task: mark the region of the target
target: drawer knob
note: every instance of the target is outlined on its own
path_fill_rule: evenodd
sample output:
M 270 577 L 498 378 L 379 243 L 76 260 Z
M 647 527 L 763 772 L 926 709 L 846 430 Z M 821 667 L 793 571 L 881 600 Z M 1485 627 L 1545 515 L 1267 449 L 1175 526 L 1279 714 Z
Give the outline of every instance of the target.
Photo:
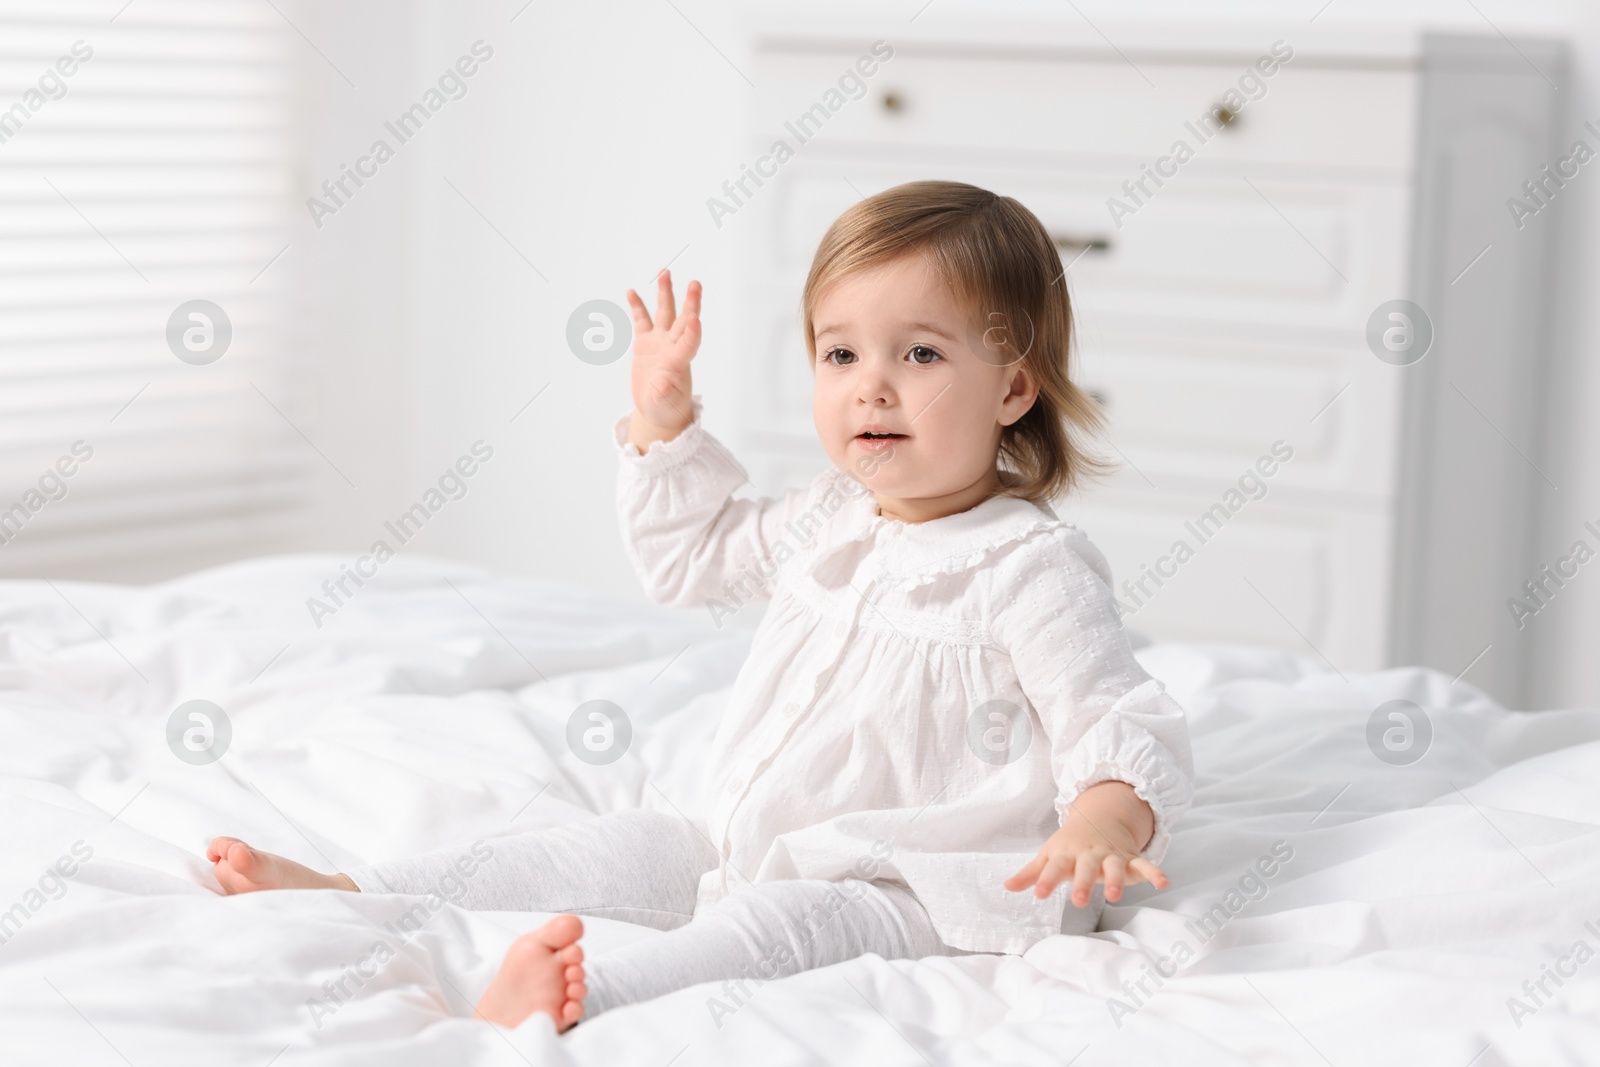
M 898 114 L 905 108 L 905 100 L 896 90 L 887 90 L 883 96 L 881 101 L 883 109 L 892 114 Z
M 1212 113 L 1222 128 L 1231 127 L 1238 119 L 1238 113 L 1224 105 L 1219 104 L 1212 109 Z

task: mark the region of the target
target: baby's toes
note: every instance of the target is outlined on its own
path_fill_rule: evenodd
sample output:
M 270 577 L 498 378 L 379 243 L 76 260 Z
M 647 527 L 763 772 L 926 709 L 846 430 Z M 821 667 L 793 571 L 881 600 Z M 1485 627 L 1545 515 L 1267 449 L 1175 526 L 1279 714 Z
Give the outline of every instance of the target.
M 219 836 L 212 839 L 208 846 L 206 853 L 207 859 L 214 863 L 224 858 L 232 844 L 243 844 L 239 839 L 227 836 Z
M 252 885 L 258 885 L 262 879 L 262 863 L 256 851 L 241 841 L 235 841 L 224 854 L 225 862 L 240 879 Z
M 216 864 L 214 870 L 215 876 L 227 893 L 234 894 L 250 892 L 260 888 L 251 879 L 237 869 L 229 860 L 225 858 Z
M 583 1004 L 588 992 L 585 980 L 586 976 L 584 968 L 576 964 L 569 964 L 564 968 L 563 975 L 565 983 L 565 1003 L 562 1010 L 563 1019 L 575 1022 L 583 1015 Z
M 228 839 L 230 843 L 219 850 L 220 858 L 215 864 L 216 878 L 230 894 L 250 892 L 273 887 L 267 877 L 271 873 L 261 854 L 238 839 Z

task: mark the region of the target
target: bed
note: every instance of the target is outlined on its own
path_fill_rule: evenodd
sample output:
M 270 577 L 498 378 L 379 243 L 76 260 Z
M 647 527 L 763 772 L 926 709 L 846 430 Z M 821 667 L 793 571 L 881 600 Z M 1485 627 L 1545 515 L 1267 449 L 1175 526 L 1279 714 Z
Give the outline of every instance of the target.
M 1050 938 L 1023 955 L 892 961 L 869 957 L 762 986 L 735 1004 L 720 987 L 698 987 L 598 1017 L 560 1038 L 541 1017 L 509 1032 L 467 1017 L 509 942 L 547 916 L 462 910 L 444 900 L 313 892 L 221 896 L 201 853 L 212 835 L 231 833 L 324 870 L 576 820 L 632 804 L 702 814 L 701 764 L 749 634 L 558 584 L 507 578 L 425 557 L 401 556 L 316 625 L 305 604 L 348 560 L 305 555 L 248 561 L 144 588 L 45 581 L 0 583 L 0 1061 L 9 1064 L 639 1064 L 754 1063 L 909 1064 L 1542 1064 L 1600 1062 L 1600 857 L 1600 709 L 1508 711 L 1466 682 L 1420 667 L 1341 677 L 1313 658 L 1248 647 L 1151 644 L 1137 654 L 1190 712 L 1199 789 L 1168 854 L 1169 890 L 1140 885 L 1109 907 L 1095 936 Z M 593 699 L 623 707 L 634 734 L 623 758 L 599 764 L 575 758 L 566 744 L 573 709 Z M 1394 700 L 1422 708 L 1420 760 L 1395 756 L 1381 739 L 1400 721 L 1373 713 Z M 655 931 L 593 918 L 586 941 L 591 956 Z

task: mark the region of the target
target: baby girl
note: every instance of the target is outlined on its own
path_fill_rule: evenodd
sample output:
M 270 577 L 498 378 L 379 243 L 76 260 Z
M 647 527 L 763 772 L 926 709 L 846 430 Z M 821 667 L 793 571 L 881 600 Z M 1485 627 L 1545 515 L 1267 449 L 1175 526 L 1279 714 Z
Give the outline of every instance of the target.
M 1168 884 L 1158 865 L 1194 789 L 1185 713 L 1132 656 L 1102 552 L 1048 506 L 1102 466 L 1079 442 L 1102 425 L 1098 409 L 1069 377 L 1071 310 L 1058 252 L 1038 219 L 1018 202 L 962 183 L 928 181 L 895 187 L 852 206 L 826 232 L 803 290 L 804 329 L 814 377 L 814 425 L 832 465 L 808 486 L 771 499 L 734 498 L 747 473 L 703 426 L 689 370 L 701 338 L 699 283 L 690 282 L 678 312 L 670 276 L 662 271 L 654 319 L 633 290 L 633 410 L 615 423 L 624 547 L 654 600 L 727 612 L 752 601 L 768 601 L 707 760 L 710 812 L 702 823 L 668 810 L 635 809 L 499 840 L 458 901 L 465 907 L 565 913 L 514 943 L 476 1009 L 480 1017 L 511 1027 L 540 1012 L 560 1030 L 610 1009 L 704 982 L 757 983 L 873 953 L 885 959 L 1023 951 L 1050 935 L 1088 933 L 1128 883 Z M 230 893 L 279 887 L 427 894 L 459 859 L 457 849 L 327 876 L 224 836 L 209 845 L 218 881 Z M 622 918 L 666 931 L 584 962 L 580 914 Z M 1069 880 L 1072 911 L 1052 892 Z

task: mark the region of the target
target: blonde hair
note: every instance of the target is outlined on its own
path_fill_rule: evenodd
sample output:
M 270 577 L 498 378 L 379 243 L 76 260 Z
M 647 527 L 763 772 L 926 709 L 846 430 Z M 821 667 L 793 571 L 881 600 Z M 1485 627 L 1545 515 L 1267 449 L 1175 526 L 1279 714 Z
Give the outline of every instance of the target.
M 1020 419 L 1002 429 L 998 455 L 1002 486 L 998 493 L 1046 503 L 1113 469 L 1114 465 L 1082 448 L 1081 437 L 1104 432 L 1105 418 L 1096 401 L 1071 380 L 1074 320 L 1059 252 L 1038 218 L 1016 200 L 962 182 L 917 181 L 899 185 L 856 203 L 833 222 L 819 245 L 805 285 L 802 302 L 806 346 L 814 366 L 816 355 L 814 312 L 822 293 L 845 277 L 911 254 L 922 253 L 975 315 L 985 348 L 1002 353 L 1007 367 L 1020 362 L 1040 388 L 1035 403 Z

